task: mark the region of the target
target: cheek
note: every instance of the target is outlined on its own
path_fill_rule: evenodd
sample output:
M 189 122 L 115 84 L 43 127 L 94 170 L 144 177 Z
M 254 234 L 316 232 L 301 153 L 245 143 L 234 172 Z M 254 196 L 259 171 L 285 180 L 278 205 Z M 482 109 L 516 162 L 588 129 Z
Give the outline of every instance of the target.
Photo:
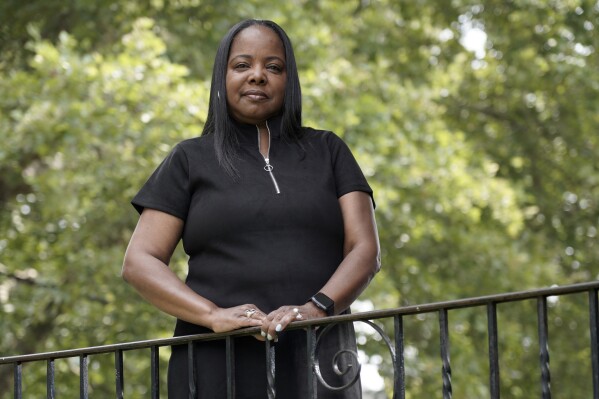
M 225 81 L 225 87 L 227 92 L 230 92 L 234 90 L 238 85 L 238 83 L 239 79 L 236 79 L 234 75 L 233 76 L 228 74 Z

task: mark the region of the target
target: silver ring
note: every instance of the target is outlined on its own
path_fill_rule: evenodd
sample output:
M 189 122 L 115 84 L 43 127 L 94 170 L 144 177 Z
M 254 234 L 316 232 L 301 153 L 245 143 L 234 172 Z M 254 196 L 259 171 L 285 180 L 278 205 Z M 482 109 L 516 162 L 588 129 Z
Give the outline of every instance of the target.
M 245 314 L 247 318 L 251 318 L 254 313 L 256 313 L 256 309 L 250 308 L 252 309 L 249 309 L 245 310 Z
M 295 313 L 295 317 L 298 321 L 299 320 L 303 319 L 303 317 L 299 311 L 300 310 L 296 307 L 297 308 L 293 308 L 293 312 Z

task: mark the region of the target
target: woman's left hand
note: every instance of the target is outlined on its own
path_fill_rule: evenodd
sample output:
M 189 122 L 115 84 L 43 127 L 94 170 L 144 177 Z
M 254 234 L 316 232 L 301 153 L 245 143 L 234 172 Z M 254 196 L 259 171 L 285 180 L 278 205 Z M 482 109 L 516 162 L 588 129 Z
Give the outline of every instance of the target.
M 271 312 L 262 320 L 261 335 L 269 340 L 276 340 L 279 333 L 285 330 L 285 329 L 292 321 L 308 320 L 318 318 L 325 317 L 327 313 L 315 306 L 312 302 L 309 302 L 304 305 L 288 306 L 283 306 Z

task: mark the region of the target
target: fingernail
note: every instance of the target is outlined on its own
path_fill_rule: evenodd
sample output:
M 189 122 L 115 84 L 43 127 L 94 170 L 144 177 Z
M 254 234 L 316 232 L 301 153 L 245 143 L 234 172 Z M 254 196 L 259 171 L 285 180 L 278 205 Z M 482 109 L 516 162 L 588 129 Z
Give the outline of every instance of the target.
M 267 338 L 270 342 L 272 339 L 273 339 L 271 335 L 269 334 L 268 333 Z
M 277 324 L 276 328 L 275 329 L 276 332 L 280 332 L 282 330 L 282 326 L 281 324 Z
M 263 331 L 261 331 L 261 335 L 262 337 L 266 337 L 266 333 Z

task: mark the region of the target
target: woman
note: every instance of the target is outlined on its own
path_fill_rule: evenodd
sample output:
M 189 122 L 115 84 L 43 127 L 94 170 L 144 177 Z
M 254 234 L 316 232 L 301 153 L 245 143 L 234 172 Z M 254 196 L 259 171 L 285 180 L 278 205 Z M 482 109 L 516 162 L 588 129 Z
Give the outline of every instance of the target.
M 279 26 L 269 21 L 248 20 L 235 25 L 222 40 L 215 59 L 208 116 L 202 136 L 179 142 L 131 202 L 141 214 L 125 256 L 122 276 L 153 305 L 177 318 L 175 336 L 230 330 L 260 325 L 263 337 L 276 342 L 276 392 L 280 398 L 307 398 L 305 332 L 285 330 L 288 324 L 297 319 L 307 320 L 345 312 L 379 269 L 379 248 L 371 189 L 346 145 L 334 133 L 301 127 L 301 94 L 296 64 L 290 40 Z M 263 343 L 251 337 L 235 339 L 235 384 L 238 398 L 262 398 L 266 397 L 266 373 Z M 226 394 L 224 342 L 198 343 L 195 355 L 199 398 L 224 398 Z M 188 398 L 186 346 L 174 347 L 169 366 L 169 398 Z M 351 325 L 339 325 L 326 335 L 320 360 L 323 370 L 333 354 L 343 349 L 355 349 L 355 339 Z M 168 268 L 169 260 L 180 238 L 189 257 L 189 272 L 185 284 Z M 318 398 L 360 398 L 360 388 L 357 384 L 340 394 L 319 387 Z M 324 371 L 330 385 L 344 385 L 344 379 Z

